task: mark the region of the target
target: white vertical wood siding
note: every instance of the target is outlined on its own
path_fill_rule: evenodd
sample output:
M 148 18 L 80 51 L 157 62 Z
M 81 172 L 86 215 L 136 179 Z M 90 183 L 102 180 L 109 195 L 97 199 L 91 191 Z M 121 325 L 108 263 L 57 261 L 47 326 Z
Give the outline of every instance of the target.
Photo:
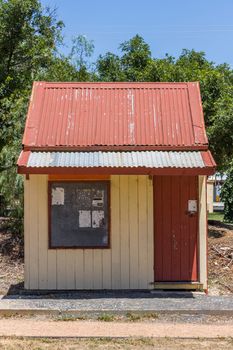
M 208 181 L 207 184 L 207 209 L 209 213 L 213 213 L 213 205 L 214 189 L 214 182 L 212 181 Z
M 151 288 L 150 284 L 153 280 L 153 182 L 146 176 L 111 176 L 111 249 L 48 249 L 48 179 L 46 175 L 30 175 L 30 180 L 25 180 L 25 288 L 30 289 L 146 289 Z
M 208 289 L 207 280 L 207 227 L 207 212 L 206 191 L 207 187 L 206 185 L 207 177 L 205 176 L 199 176 L 199 280 L 203 285 L 203 289 Z

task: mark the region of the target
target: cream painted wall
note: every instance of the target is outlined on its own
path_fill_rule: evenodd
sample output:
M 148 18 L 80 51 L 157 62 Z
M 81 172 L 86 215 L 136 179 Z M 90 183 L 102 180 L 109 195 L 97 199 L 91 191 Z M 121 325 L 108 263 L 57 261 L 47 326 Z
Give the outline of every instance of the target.
M 151 289 L 154 276 L 153 267 L 154 263 L 153 250 L 153 181 L 147 176 L 111 176 L 111 249 L 48 249 L 48 180 L 46 175 L 30 175 L 30 180 L 25 180 L 25 289 Z M 206 239 L 207 235 L 206 218 L 206 176 L 199 176 L 199 272 L 200 280 L 205 290 L 207 286 L 207 274 Z
M 207 209 L 209 213 L 213 213 L 213 202 L 214 186 L 214 182 L 212 181 L 207 181 Z
M 206 207 L 207 209 L 207 203 L 206 199 L 207 195 L 206 190 L 207 186 L 206 185 L 207 177 L 205 176 L 199 176 L 199 277 L 200 283 L 204 284 L 203 285 L 203 289 L 206 290 L 208 286 L 207 285 L 207 215 L 206 217 L 207 213 Z
M 146 289 L 151 288 L 150 284 L 153 280 L 153 182 L 146 176 L 111 176 L 111 249 L 48 249 L 48 212 L 47 175 L 30 175 L 30 179 L 25 181 L 25 288 L 30 289 Z

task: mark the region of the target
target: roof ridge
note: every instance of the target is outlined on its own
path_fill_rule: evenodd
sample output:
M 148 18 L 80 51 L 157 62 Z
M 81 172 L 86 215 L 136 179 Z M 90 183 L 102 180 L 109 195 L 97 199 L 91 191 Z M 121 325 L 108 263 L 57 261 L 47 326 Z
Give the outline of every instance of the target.
M 116 82 L 112 81 L 111 82 L 103 81 L 87 81 L 85 82 L 75 81 L 34 81 L 35 83 L 56 84 L 77 84 L 81 85 L 90 84 L 104 84 L 108 85 L 113 84 L 125 84 L 123 85 L 131 84 L 135 85 L 140 84 L 146 85 L 153 84 L 163 84 L 165 85 L 172 84 L 170 85 L 181 84 L 195 83 L 198 81 L 193 81 L 171 82 L 158 82 L 160 81 L 155 82 L 151 81 L 152 82 L 146 81 L 148 82 L 138 81 L 139 82 L 131 81 L 120 81 Z

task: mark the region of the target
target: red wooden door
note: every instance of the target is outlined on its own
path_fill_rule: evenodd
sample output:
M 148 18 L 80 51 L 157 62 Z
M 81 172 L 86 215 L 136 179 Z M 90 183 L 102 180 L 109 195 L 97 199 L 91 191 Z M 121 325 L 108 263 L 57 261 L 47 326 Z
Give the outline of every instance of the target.
M 196 176 L 154 176 L 154 263 L 155 281 L 198 281 L 197 242 L 198 236 L 198 212 L 192 213 L 188 211 L 188 200 L 198 200 L 198 180 Z

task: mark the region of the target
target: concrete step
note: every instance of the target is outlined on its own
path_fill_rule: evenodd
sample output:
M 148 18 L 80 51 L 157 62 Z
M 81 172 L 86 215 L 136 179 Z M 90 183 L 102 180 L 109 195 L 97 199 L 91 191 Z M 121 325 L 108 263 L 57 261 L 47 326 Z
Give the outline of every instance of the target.
M 154 289 L 168 290 L 203 290 L 203 284 L 198 282 L 155 282 L 153 286 Z

